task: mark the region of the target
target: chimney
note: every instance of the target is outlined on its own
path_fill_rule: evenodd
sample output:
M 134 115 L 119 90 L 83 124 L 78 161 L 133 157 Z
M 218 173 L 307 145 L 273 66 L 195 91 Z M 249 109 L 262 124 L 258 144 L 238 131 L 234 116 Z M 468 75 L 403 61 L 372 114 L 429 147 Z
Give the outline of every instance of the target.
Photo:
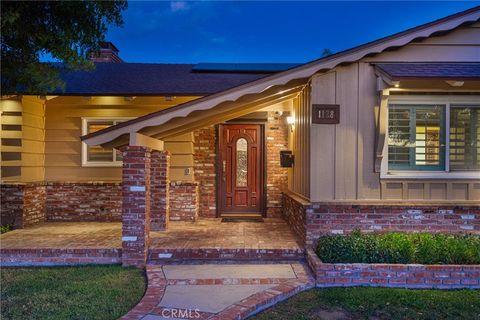
M 100 42 L 100 50 L 96 53 L 92 53 L 91 56 L 91 61 L 96 62 L 101 62 L 120 63 L 124 61 L 117 55 L 119 51 L 112 42 Z

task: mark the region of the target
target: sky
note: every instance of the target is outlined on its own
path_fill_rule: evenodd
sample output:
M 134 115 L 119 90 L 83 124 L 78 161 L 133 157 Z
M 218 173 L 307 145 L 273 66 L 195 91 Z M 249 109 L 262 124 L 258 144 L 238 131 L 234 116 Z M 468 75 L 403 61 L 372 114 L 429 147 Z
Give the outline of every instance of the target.
M 352 2 L 342 1 L 331 2 L 319 1 L 298 2 L 276 1 L 239 2 L 219 1 L 129 1 L 128 8 L 123 14 L 125 24 L 122 28 L 111 27 L 105 39 L 113 42 L 120 51 L 120 57 L 127 62 L 175 63 L 224 62 L 278 62 L 301 63 L 319 58 L 326 47 L 334 52 L 338 52 L 476 6 L 480 5 L 480 1 L 466 1 L 386 2 L 376 1 L 366 2 L 356 1 Z

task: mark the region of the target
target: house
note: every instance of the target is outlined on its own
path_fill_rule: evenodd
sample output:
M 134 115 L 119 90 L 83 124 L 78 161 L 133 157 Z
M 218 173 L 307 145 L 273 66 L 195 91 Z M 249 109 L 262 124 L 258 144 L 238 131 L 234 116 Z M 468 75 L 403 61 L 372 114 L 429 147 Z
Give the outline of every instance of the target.
M 114 44 L 108 43 L 97 58 L 96 71 L 65 74 L 65 92 L 52 92 L 46 96 L 23 95 L 2 98 L 2 219 L 22 228 L 41 221 L 122 221 L 123 264 L 144 265 L 147 258 L 150 231 L 168 230 L 170 221 L 196 221 L 203 218 L 250 219 L 283 218 L 304 245 L 312 245 L 321 233 L 343 234 L 357 228 L 368 231 L 480 232 L 480 6 L 469 10 L 304 64 L 139 64 L 122 62 Z

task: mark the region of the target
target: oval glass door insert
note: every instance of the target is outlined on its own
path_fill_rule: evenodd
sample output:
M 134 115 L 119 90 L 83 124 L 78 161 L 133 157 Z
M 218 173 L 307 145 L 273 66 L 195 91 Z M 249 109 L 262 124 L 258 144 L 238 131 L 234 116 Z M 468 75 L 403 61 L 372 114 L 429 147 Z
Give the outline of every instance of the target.
M 248 165 L 247 161 L 248 151 L 248 144 L 246 138 L 239 138 L 236 143 L 236 187 L 247 187 L 247 181 Z

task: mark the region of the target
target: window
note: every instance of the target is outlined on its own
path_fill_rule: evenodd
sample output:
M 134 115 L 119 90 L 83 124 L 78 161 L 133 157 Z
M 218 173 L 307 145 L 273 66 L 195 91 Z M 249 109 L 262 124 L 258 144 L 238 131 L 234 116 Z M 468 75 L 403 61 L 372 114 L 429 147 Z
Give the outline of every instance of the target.
M 236 143 L 236 162 L 237 160 L 236 167 L 236 187 L 247 187 L 248 159 L 248 144 L 246 138 L 239 138 Z
M 480 106 L 478 97 L 418 96 L 404 96 L 391 98 L 388 113 L 388 124 L 387 145 L 388 171 L 393 176 L 407 176 L 409 171 L 443 171 L 447 173 L 457 171 L 452 176 L 463 176 L 468 177 L 475 170 L 480 170 Z M 427 176 L 421 173 L 417 173 L 421 176 Z
M 82 166 L 122 166 L 122 156 L 121 152 L 113 148 L 104 148 L 100 146 L 89 146 L 83 143 L 82 150 Z M 130 119 L 130 118 L 115 119 L 97 118 L 82 118 L 82 135 L 92 133 L 109 127 Z
M 445 105 L 419 105 L 415 106 L 403 105 L 390 105 L 389 112 L 389 132 L 388 137 L 389 165 L 389 169 L 412 170 L 444 170 L 445 166 L 445 129 L 444 125 L 445 109 Z
M 456 106 L 452 105 L 450 112 L 450 166 L 451 170 L 463 170 L 480 169 L 480 107 L 462 106 Z

